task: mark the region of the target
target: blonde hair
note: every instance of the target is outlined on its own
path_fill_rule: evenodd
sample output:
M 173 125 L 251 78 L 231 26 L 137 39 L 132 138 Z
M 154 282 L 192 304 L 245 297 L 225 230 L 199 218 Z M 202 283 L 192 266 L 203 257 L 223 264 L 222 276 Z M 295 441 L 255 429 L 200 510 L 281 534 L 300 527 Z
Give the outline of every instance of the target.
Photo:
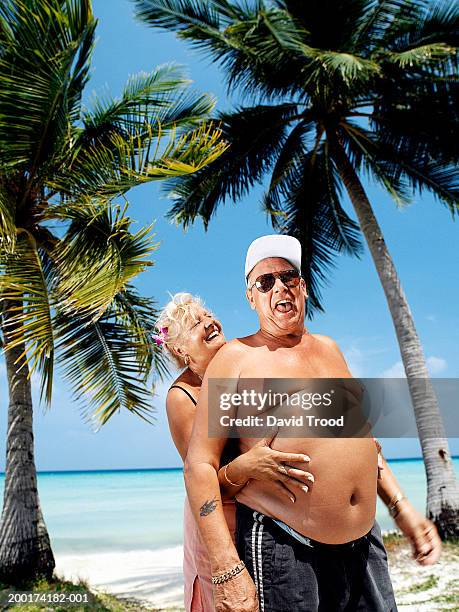
M 164 306 L 160 313 L 155 327 L 160 331 L 166 328 L 167 332 L 164 335 L 164 342 L 162 346 L 169 354 L 170 358 L 174 361 L 178 368 L 182 368 L 186 365 L 184 359 L 177 355 L 173 349 L 181 338 L 184 331 L 199 319 L 199 310 L 204 307 L 204 303 L 200 297 L 184 292 L 179 292 L 172 296 L 170 301 Z

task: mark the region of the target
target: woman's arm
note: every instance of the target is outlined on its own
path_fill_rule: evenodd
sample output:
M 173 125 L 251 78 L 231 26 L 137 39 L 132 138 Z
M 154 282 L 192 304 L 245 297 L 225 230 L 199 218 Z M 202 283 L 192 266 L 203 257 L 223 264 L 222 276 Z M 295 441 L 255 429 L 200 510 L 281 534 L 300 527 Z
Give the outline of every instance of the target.
M 435 563 L 441 555 L 441 542 L 435 525 L 414 508 L 407 498 L 402 495 L 400 487 L 393 473 L 384 458 L 381 455 L 382 468 L 381 475 L 378 481 L 378 494 L 383 502 L 389 508 L 393 507 L 392 515 L 397 526 L 410 541 L 413 549 L 413 556 L 420 565 L 429 565 Z
M 166 400 L 166 408 L 169 427 L 173 441 L 183 461 L 185 461 L 191 436 L 196 409 L 191 400 L 181 389 L 173 388 L 168 392 Z
M 299 488 L 306 492 L 310 489 L 314 481 L 314 476 L 310 473 L 284 464 L 286 463 L 299 462 L 303 463 L 311 461 L 307 455 L 295 453 L 286 453 L 271 449 L 270 445 L 271 439 L 263 438 L 248 451 L 240 455 L 219 470 L 218 477 L 222 496 L 224 500 L 233 498 L 247 483 L 250 479 L 264 481 L 270 480 L 275 487 L 293 503 L 296 499 L 294 491 Z

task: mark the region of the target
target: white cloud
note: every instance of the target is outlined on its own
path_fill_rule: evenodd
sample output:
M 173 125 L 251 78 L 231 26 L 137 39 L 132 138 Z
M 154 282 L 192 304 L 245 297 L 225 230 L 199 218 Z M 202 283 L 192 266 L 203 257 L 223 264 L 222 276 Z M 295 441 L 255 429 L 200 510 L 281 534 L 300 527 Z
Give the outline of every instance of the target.
M 398 361 L 389 368 L 382 372 L 381 377 L 386 378 L 404 378 L 406 377 L 402 361 Z
M 381 339 L 377 336 L 370 338 L 352 338 L 349 343 L 343 342 L 339 342 L 343 352 L 346 362 L 353 376 L 358 377 L 370 377 L 375 375 L 372 365 L 377 357 L 386 352 L 387 348 L 381 348 L 380 343 Z
M 364 361 L 364 352 L 355 345 L 351 346 L 343 351 L 348 367 L 352 374 L 356 377 L 363 377 L 364 373 L 364 369 L 363 365 Z
M 443 371 L 447 368 L 447 363 L 445 359 L 439 357 L 431 356 L 427 360 L 427 366 L 431 374 L 437 374 Z
M 437 321 L 437 318 L 435 314 L 430 314 L 425 317 L 428 321 L 435 322 Z
M 429 356 L 426 360 L 427 367 L 431 375 L 438 374 L 443 371 L 447 368 L 447 363 L 445 359 L 439 357 L 433 356 Z M 387 378 L 406 378 L 405 372 L 402 361 L 398 361 L 389 368 L 383 371 L 380 377 Z

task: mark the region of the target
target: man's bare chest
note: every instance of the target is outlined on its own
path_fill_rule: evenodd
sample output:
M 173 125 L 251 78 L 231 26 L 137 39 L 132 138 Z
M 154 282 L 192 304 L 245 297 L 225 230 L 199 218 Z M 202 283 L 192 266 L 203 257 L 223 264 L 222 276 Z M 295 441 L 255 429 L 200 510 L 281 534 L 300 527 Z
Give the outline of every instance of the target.
M 326 354 L 322 351 L 315 351 L 292 348 L 283 348 L 270 351 L 265 349 L 261 350 L 253 349 L 248 354 L 242 365 L 240 378 L 332 378 L 345 377 L 349 375 L 343 364 L 342 360 L 336 359 L 334 355 Z

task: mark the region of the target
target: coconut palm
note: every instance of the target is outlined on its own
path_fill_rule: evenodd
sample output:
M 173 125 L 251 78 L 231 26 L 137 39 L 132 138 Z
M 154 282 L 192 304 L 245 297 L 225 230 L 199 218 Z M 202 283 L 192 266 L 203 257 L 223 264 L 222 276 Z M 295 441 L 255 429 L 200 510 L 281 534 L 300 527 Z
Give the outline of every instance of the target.
M 361 178 L 368 176 L 383 186 L 401 206 L 413 193 L 429 191 L 454 214 L 458 210 L 459 186 L 457 170 L 459 125 L 458 84 L 459 2 L 416 0 L 255 0 L 248 2 L 225 0 L 135 0 L 138 17 L 150 25 L 175 31 L 222 66 L 230 93 L 239 91 L 246 104 L 221 115 L 224 136 L 231 146 L 218 160 L 193 176 L 174 179 L 167 185 L 176 201 L 169 214 L 185 226 L 199 218 L 207 226 L 218 206 L 228 198 L 238 200 L 269 173 L 270 179 L 263 201 L 275 229 L 298 237 L 303 244 L 304 270 L 309 291 L 308 316 L 322 309 L 320 290 L 337 253 L 360 254 L 360 231 L 365 238 L 386 295 L 400 347 L 416 417 L 428 479 L 428 516 L 434 520 L 443 538 L 458 533 L 459 492 L 448 450 L 447 440 L 409 306 Z M 352 203 L 358 224 L 347 213 L 342 203 L 346 193 Z
M 202 122 L 215 105 L 212 97 L 193 93 L 180 69 L 169 65 L 129 79 L 120 97 L 95 99 L 90 109 L 82 107 L 82 94 L 87 82 L 96 26 L 89 0 L 5 0 L 0 7 L 0 306 L 2 341 L 5 354 L 9 391 L 8 430 L 4 502 L 0 533 L 0 581 L 16 585 L 40 575 L 51 577 L 54 560 L 38 497 L 33 442 L 31 377 L 35 372 L 45 406 L 51 404 L 55 364 L 60 365 L 86 418 L 100 426 L 119 410 L 126 409 L 152 422 L 150 374 L 164 375 L 166 368 L 153 340 L 155 309 L 153 299 L 141 297 L 132 284 L 138 274 L 150 264 L 149 256 L 157 248 L 149 227 L 132 232 L 125 193 L 139 184 L 199 170 L 225 149 L 218 130 Z

